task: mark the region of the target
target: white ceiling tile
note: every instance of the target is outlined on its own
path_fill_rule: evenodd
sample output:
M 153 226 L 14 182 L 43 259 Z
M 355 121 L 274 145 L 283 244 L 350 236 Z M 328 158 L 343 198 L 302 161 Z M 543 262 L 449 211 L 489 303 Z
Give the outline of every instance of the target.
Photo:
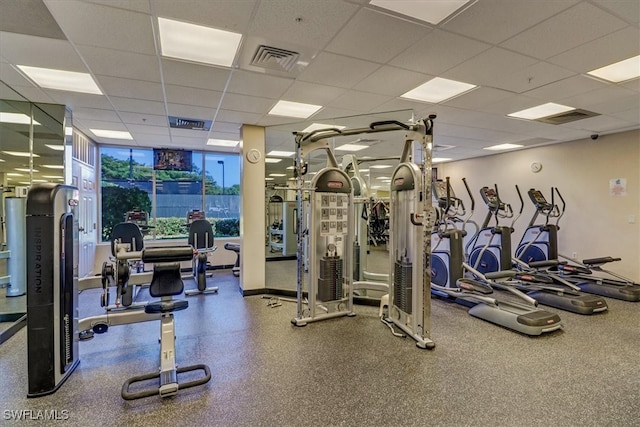
M 105 96 L 92 94 L 88 94 L 76 92 L 68 92 L 45 89 L 44 92 L 48 94 L 50 98 L 54 100 L 55 103 L 66 105 L 74 110 L 81 107 L 85 107 L 103 109 L 112 109 L 112 107 L 108 100 Z
M 241 70 L 234 70 L 228 89 L 228 92 L 246 95 L 251 95 L 266 98 L 273 98 L 277 99 L 281 98 L 284 92 L 294 83 L 294 79 L 290 79 Z
M 119 111 L 130 112 L 143 114 L 164 115 L 166 114 L 165 105 L 163 102 L 140 100 L 131 98 L 117 97 L 112 96 L 108 98 Z
M 223 98 L 221 108 L 227 110 L 240 111 L 254 113 L 266 114 L 278 101 L 274 99 L 262 98 L 251 96 L 227 93 Z
M 538 98 L 534 98 L 523 95 L 514 95 L 511 97 L 505 98 L 497 102 L 491 103 L 487 105 L 483 108 L 483 111 L 490 113 L 501 115 L 505 115 L 541 104 L 540 100 Z
M 640 24 L 640 3 L 636 0 L 591 0 L 596 4 L 614 14 L 620 18 L 634 24 Z
M 79 72 L 89 72 L 69 42 L 65 40 L 54 39 L 4 32 L 0 32 L 0 54 L 9 62 L 15 65 L 25 65 Z
M 121 119 L 115 111 L 111 110 L 102 109 L 86 108 L 75 108 L 73 111 L 73 120 L 79 119 L 86 122 L 91 120 L 98 121 L 103 121 L 110 122 L 121 123 Z
M 635 108 L 636 109 L 640 108 L 640 95 L 636 94 L 631 94 L 627 96 L 620 94 L 620 96 L 603 96 L 602 101 L 592 105 L 590 108 L 602 114 L 607 114 L 620 112 Z
M 430 32 L 430 28 L 403 20 L 390 15 L 369 9 L 363 8 L 349 21 L 333 39 L 325 49 L 327 51 L 380 63 L 385 63 L 402 52 L 414 43 L 416 39 L 421 38 Z M 386 31 L 379 31 L 382 27 Z
M 598 80 L 581 75 L 577 75 L 542 86 L 526 92 L 524 94 L 528 96 L 548 101 L 556 101 L 560 99 L 567 98 L 582 93 L 606 87 L 606 84 Z
M 107 96 L 128 97 L 138 99 L 156 101 L 164 101 L 162 86 L 160 83 L 104 76 L 96 75 L 97 82 Z
M 640 92 L 640 79 L 636 79 L 623 83 L 621 83 L 620 86 L 638 92 Z
M 365 92 L 350 90 L 329 104 L 330 107 L 333 107 L 347 109 L 351 109 L 357 111 L 370 111 L 386 102 L 391 100 L 392 98 L 386 95 L 381 95 Z
M 54 17 L 69 39 L 73 42 L 95 46 L 143 53 L 152 55 L 156 53 L 152 27 L 151 17 L 146 14 L 131 11 L 71 0 L 60 1 L 56 0 L 45 0 L 45 3 Z
M 192 119 L 208 120 L 212 120 L 216 110 L 214 108 L 200 107 L 190 105 L 180 104 L 173 104 L 167 103 L 168 113 L 169 116 L 173 116 Z
M 515 73 L 527 68 L 538 62 L 535 59 L 499 48 L 494 47 L 474 57 L 451 69 L 442 75 L 443 77 L 473 84 L 491 86 L 495 88 L 505 89 L 502 83 L 504 79 Z
M 206 137 L 199 138 L 195 138 L 182 136 L 171 136 L 171 143 L 172 143 L 171 147 L 176 147 L 188 149 L 203 149 L 206 145 Z
M 584 44 L 555 56 L 549 58 L 548 62 L 556 64 L 568 69 L 581 73 L 585 73 L 602 67 L 640 54 L 640 29 L 636 27 L 627 27 L 625 28 Z M 598 55 L 593 53 L 598 51 Z
M 484 106 L 501 101 L 501 100 L 512 97 L 514 93 L 498 89 L 487 87 L 483 87 L 481 86 L 467 93 L 444 102 L 445 105 L 465 109 L 477 109 L 481 110 Z
M 277 45 L 277 40 L 294 41 L 298 44 L 315 48 L 323 48 L 345 24 L 359 7 L 355 5 L 346 3 L 340 0 L 298 0 L 294 1 L 286 0 L 270 0 L 260 2 L 249 28 L 249 35 L 258 35 L 272 41 Z
M 78 120 L 87 127 L 87 132 L 89 128 L 91 129 L 111 130 L 120 131 L 126 131 L 128 130 L 125 125 L 120 122 L 104 120 L 96 119 L 91 119 L 79 118 Z M 87 135 L 94 139 L 100 139 L 94 135 L 90 131 Z M 109 138 L 105 138 L 105 140 L 109 140 Z
M 222 92 L 189 87 L 166 84 L 165 89 L 167 103 L 191 105 L 216 109 L 218 106 L 222 96 Z
M 621 120 L 620 119 L 604 115 L 592 117 L 567 123 L 562 125 L 561 126 L 573 129 L 585 130 L 591 132 L 604 132 L 618 128 L 632 127 L 632 123 Z
M 491 43 L 499 43 L 508 38 L 535 24 L 544 20 L 577 3 L 580 0 L 561 0 L 545 1 L 543 6 L 537 1 L 489 0 L 478 1 L 460 14 L 444 24 L 442 28 Z
M 223 91 L 227 84 L 231 71 L 230 69 L 191 63 L 163 58 L 162 61 L 163 74 L 165 84 L 171 84 L 179 86 L 185 86 L 219 91 Z
M 625 88 L 613 85 L 610 85 L 604 88 L 580 94 L 559 100 L 560 104 L 569 105 L 576 108 L 582 108 L 596 112 L 600 112 L 596 110 L 598 105 L 613 103 L 621 101 L 621 100 L 638 99 L 638 94 Z
M 77 48 L 93 74 L 107 76 L 149 81 L 156 82 L 161 82 L 159 64 L 157 56 L 96 47 L 78 44 Z
M 180 0 L 178 5 L 175 0 L 154 0 L 153 5 L 155 13 L 159 17 L 168 18 L 180 21 L 222 29 L 240 33 L 246 32 L 248 25 L 253 14 L 253 10 L 257 1 L 253 0 L 232 1 L 228 0 L 207 0 L 204 2 L 201 0 Z
M 640 108 L 637 107 L 632 109 L 609 114 L 612 117 L 634 124 L 640 128 Z
M 168 126 L 168 119 L 166 115 L 158 115 L 137 113 L 120 111 L 119 115 L 122 119 L 123 123 L 128 124 L 154 126 Z
M 437 29 L 411 46 L 411 48 L 402 53 L 390 61 L 389 64 L 399 67 L 427 74 L 438 75 L 468 59 L 490 48 L 490 45 L 485 43 L 438 29 Z
M 430 79 L 432 77 L 425 74 L 406 70 L 399 68 L 388 66 L 382 66 L 357 84 L 354 89 L 361 91 L 393 96 L 398 96 L 414 88 Z
M 256 124 L 257 122 L 264 115 L 260 114 L 233 111 L 220 109 L 218 112 L 216 117 L 216 121 L 220 120 L 224 122 L 229 122 L 241 124 Z
M 153 135 L 159 135 L 168 137 L 170 135 L 168 123 L 165 123 L 164 126 L 139 125 L 131 124 L 127 124 L 127 128 L 135 139 L 138 134 Z
M 219 120 L 216 120 L 212 127 L 211 132 L 228 133 L 236 134 L 236 138 L 239 136 L 240 126 L 236 123 L 223 122 Z
M 517 93 L 521 93 L 555 82 L 562 80 L 575 75 L 575 73 L 568 70 L 546 62 L 539 62 L 537 63 L 504 76 L 501 81 L 501 88 Z
M 502 43 L 501 46 L 516 51 L 541 59 L 545 59 L 583 44 L 625 27 L 626 23 L 618 18 L 600 9 L 585 2 L 583 2 L 517 35 Z
M 346 88 L 351 88 L 378 68 L 378 64 L 353 58 L 337 55 L 330 53 L 324 52 L 319 54 L 313 62 L 299 75 L 298 80 Z
M 311 122 L 323 121 L 339 118 L 346 117 L 354 115 L 354 111 L 341 108 L 337 107 L 325 107 L 317 113 L 311 118 Z M 307 125 L 306 125 L 299 130 L 305 129 Z
M 147 13 L 147 14 L 151 13 L 148 2 L 137 0 L 82 0 L 88 3 L 92 3 L 104 6 L 114 7 L 138 12 Z
M 146 134 L 138 132 L 134 135 L 134 140 L 139 147 L 157 148 L 166 147 L 177 147 L 171 144 L 171 140 L 168 135 Z
M 347 91 L 341 88 L 306 82 L 296 80 L 286 91 L 282 96 L 281 99 L 295 102 L 307 103 L 315 105 L 326 105 Z

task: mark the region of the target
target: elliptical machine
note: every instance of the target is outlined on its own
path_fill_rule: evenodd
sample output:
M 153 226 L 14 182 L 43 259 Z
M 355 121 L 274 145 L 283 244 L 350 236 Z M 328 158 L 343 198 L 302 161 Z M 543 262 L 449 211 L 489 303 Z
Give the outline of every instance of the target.
M 471 201 L 471 210 L 467 217 L 463 201 L 456 197 L 447 177 L 446 181 L 437 181 L 433 184 L 434 194 L 437 201 L 440 219 L 431 236 L 432 248 L 431 289 L 434 295 L 452 298 L 459 304 L 469 307 L 469 314 L 481 319 L 527 335 L 535 336 L 561 328 L 562 324 L 558 315 L 536 308 L 536 302 L 529 299 L 525 299 L 529 304 L 496 299 L 492 295 L 494 286 L 501 287 L 501 281 L 508 280 L 516 273 L 512 271 L 496 272 L 483 274 L 474 269 L 465 262 L 466 256 L 463 247 L 463 240 L 466 233 L 465 228 L 473 213 L 475 202 L 465 178 L 463 182 Z M 470 272 L 475 278 L 465 277 Z M 463 227 L 457 227 L 461 222 Z
M 481 231 L 486 236 L 490 232 L 492 236 L 481 245 L 480 239 L 476 239 L 472 254 L 478 254 L 475 262 L 479 269 L 498 271 L 513 268 L 514 261 L 519 271 L 514 277 L 515 281 L 510 284 L 544 305 L 584 315 L 589 315 L 605 311 L 608 309 L 606 301 L 602 298 L 580 292 L 580 288 L 558 276 L 548 272 L 536 270 L 530 265 L 519 263 L 511 258 L 511 236 L 515 222 L 521 215 L 524 208 L 524 203 L 518 185 L 515 186 L 520 202 L 520 209 L 509 227 L 501 226 L 498 217 L 513 217 L 513 212 L 510 205 L 503 202 L 499 195 L 497 185 L 492 189 L 484 186 L 481 190 L 481 195 L 489 210 Z M 496 227 L 488 228 L 488 220 L 491 215 L 496 219 Z M 488 257 L 492 262 L 482 263 L 487 257 L 487 249 L 494 258 Z M 512 213 L 510 215 L 500 215 L 501 210 Z
M 558 239 L 559 221 L 564 214 L 566 207 L 564 199 L 557 188 L 551 187 L 551 204 L 547 201 L 542 192 L 533 188 L 528 191 L 528 195 L 536 210 L 515 252 L 516 258 L 530 265 L 538 265 L 549 266 L 545 261 L 552 261 L 550 267 L 557 269 L 564 279 L 573 283 L 583 291 L 588 293 L 631 302 L 640 302 L 640 284 L 613 272 L 602 268 L 604 264 L 621 260 L 621 258 L 605 257 L 586 259 L 581 262 L 558 253 Z M 545 216 L 545 224 L 534 224 L 538 216 Z M 555 202 L 556 194 L 562 203 L 562 209 Z M 550 218 L 555 218 L 555 224 L 550 222 Z

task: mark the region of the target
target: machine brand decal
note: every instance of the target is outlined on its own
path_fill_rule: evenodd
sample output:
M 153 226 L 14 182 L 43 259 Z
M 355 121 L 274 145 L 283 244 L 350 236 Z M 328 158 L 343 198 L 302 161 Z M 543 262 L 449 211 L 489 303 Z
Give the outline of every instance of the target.
M 35 232 L 35 237 L 34 241 L 35 243 L 35 261 L 34 270 L 35 274 L 34 287 L 36 293 L 42 293 L 42 263 L 41 265 L 42 257 L 42 227 L 36 227 Z
M 401 177 L 394 180 L 394 185 L 403 185 L 404 183 L 404 179 L 405 178 Z
M 327 184 L 328 187 L 331 188 L 342 188 L 343 186 L 343 182 L 337 181 L 328 181 Z

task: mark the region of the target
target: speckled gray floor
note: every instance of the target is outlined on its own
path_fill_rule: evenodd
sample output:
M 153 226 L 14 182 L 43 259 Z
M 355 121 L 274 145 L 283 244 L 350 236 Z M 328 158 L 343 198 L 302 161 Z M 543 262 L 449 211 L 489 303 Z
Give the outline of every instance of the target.
M 272 309 L 261 296 L 241 297 L 235 278 L 226 270 L 217 272 L 211 281 L 221 287 L 218 295 L 190 297 L 190 308 L 176 313 L 178 364 L 208 363 L 213 379 L 204 386 L 183 390 L 174 398 L 151 397 L 136 401 L 123 401 L 119 394 L 123 381 L 132 376 L 155 370 L 157 362 L 159 325 L 152 323 L 119 326 L 80 345 L 81 364 L 55 395 L 27 400 L 26 333 L 24 329 L 0 347 L 0 425 L 129 426 L 533 426 L 640 426 L 640 379 L 638 357 L 640 353 L 640 304 L 608 300 L 610 312 L 590 317 L 561 312 L 565 330 L 535 338 L 520 335 L 468 316 L 464 307 L 437 300 L 432 303 L 432 335 L 437 347 L 432 351 L 416 349 L 413 340 L 394 337 L 378 319 L 376 307 L 356 306 L 357 317 L 323 321 L 300 328 L 290 325 L 290 319 L 295 316 L 295 304 L 287 303 Z M 68 410 L 68 421 L 30 422 L 7 420 L 7 410 Z M 99 311 L 97 292 L 81 294 L 82 315 Z

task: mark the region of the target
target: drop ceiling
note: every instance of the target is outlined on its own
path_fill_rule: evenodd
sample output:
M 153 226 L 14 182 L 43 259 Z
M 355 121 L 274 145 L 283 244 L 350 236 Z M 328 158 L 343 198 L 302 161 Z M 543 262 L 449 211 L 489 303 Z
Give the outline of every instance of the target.
M 375 7 L 364 0 L 0 0 L 0 81 L 33 102 L 66 104 L 73 112 L 73 124 L 99 143 L 209 150 L 207 139 L 238 139 L 241 124 L 268 126 L 267 150 L 294 150 L 293 137 L 282 136 L 315 122 L 326 123 L 337 117 L 368 115 L 378 118 L 388 111 L 411 111 L 401 115 L 406 119 L 436 114 L 434 143 L 446 148 L 446 157 L 456 160 L 492 154 L 482 147 L 508 143 L 530 147 L 585 138 L 594 133 L 607 134 L 640 128 L 640 79 L 614 84 L 586 76 L 588 71 L 640 54 L 640 2 L 636 0 L 475 0 L 437 26 Z M 242 33 L 242 42 L 232 68 L 208 66 L 161 57 L 157 33 L 159 17 Z M 19 72 L 17 64 L 90 73 L 105 95 L 96 95 L 41 89 Z M 399 96 L 436 76 L 478 85 L 475 90 L 438 104 L 407 100 Z M 599 114 L 560 125 L 507 118 L 507 114 L 548 102 L 563 104 Z M 301 59 L 289 71 L 250 63 L 259 45 L 298 53 Z M 308 120 L 272 116 L 267 113 L 280 99 L 324 106 Z M 399 142 L 385 137 L 357 156 L 399 156 Z M 209 131 L 170 128 L 168 116 L 212 121 Z M 129 131 L 134 142 L 98 138 L 89 129 Z M 268 167 L 270 173 L 290 162 Z M 13 92 L 5 91 L 0 97 L 11 99 Z

